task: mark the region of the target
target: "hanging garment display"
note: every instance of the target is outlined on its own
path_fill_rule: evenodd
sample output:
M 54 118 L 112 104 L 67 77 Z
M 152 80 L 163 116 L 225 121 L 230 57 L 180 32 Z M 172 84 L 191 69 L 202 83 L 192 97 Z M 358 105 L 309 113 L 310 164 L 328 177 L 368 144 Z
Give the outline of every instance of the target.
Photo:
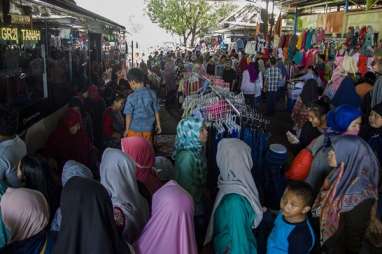
M 245 48 L 245 54 L 250 55 L 256 55 L 257 52 L 256 41 L 248 41 Z

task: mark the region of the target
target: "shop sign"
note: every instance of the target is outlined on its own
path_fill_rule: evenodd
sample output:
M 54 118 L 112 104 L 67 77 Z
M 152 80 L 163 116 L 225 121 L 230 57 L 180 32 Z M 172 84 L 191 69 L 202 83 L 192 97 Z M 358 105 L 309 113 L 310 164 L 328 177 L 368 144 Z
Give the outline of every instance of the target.
M 41 32 L 39 30 L 25 29 L 21 29 L 21 40 L 24 41 L 40 41 L 41 39 Z
M 10 15 L 11 17 L 11 24 L 24 25 L 30 25 L 31 23 L 31 18 L 30 16 L 18 15 L 12 14 Z
M 19 42 L 36 41 L 40 41 L 41 39 L 41 33 L 39 30 L 27 29 L 21 29 L 10 27 L 0 27 L 0 40 L 5 41 L 14 41 L 18 43 Z
M 0 40 L 7 41 L 14 41 L 18 42 L 19 41 L 18 30 L 17 28 L 5 27 L 0 27 Z

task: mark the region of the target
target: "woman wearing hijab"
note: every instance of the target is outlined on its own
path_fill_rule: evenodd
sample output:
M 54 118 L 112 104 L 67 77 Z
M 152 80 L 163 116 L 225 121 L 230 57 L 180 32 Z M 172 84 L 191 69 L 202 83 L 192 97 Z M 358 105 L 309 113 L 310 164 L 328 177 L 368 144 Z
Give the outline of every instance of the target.
M 253 165 L 250 147 L 242 141 L 238 139 L 224 139 L 218 143 L 218 149 L 216 158 L 220 173 L 218 181 L 219 192 L 216 198 L 205 241 L 205 245 L 212 241 L 215 253 L 220 254 L 228 253 L 232 254 L 249 253 L 257 253 L 257 246 L 252 229 L 256 228 L 261 222 L 263 214 L 262 208 L 260 204 L 258 192 L 254 181 L 251 172 Z
M 309 106 L 314 102 L 318 100 L 322 92 L 318 85 L 317 81 L 313 79 L 308 79 L 305 83 L 301 93 L 295 104 L 293 108 L 292 114 L 291 116 L 296 128 L 300 131 L 308 120 L 308 114 Z
M 155 161 L 155 157 L 154 150 L 151 143 L 150 143 L 145 139 L 141 137 L 128 137 L 121 140 L 122 151 L 135 161 L 136 167 L 136 177 L 137 181 L 141 182 L 150 193 L 150 197 L 161 187 L 161 183 L 155 172 L 153 168 Z
M 263 86 L 263 81 L 262 74 L 259 70 L 258 64 L 252 61 L 251 61 L 246 70 L 245 69 L 242 75 L 241 90 L 243 92 L 247 105 L 254 109 L 259 105 L 261 97 L 261 94 Z
M 177 127 L 177 133 L 175 145 L 175 166 L 177 174 L 176 176 L 176 180 L 193 198 L 195 205 L 195 220 L 197 236 L 202 237 L 204 234 L 205 229 L 206 199 L 207 167 L 206 158 L 204 154 L 204 147 L 207 140 L 208 132 L 202 119 L 190 117 L 181 120 Z M 202 238 L 198 239 L 197 238 L 198 243 L 202 244 Z
M 372 110 L 369 117 L 369 127 L 363 137 L 368 143 L 374 152 L 378 160 L 380 165 L 382 165 L 382 103 L 375 106 Z M 377 224 L 375 220 L 374 223 L 382 227 L 382 188 L 380 182 L 379 196 L 378 201 L 379 203 L 377 209 L 377 218 L 373 218 L 377 220 Z M 380 231 L 376 233 L 372 231 L 372 235 L 376 238 L 372 240 L 373 245 L 377 246 L 382 247 L 382 234 Z
M 357 93 L 356 94 L 355 83 L 352 77 L 356 73 L 358 72 L 358 69 L 353 58 L 349 56 L 345 56 L 345 57 L 340 70 L 340 75 L 341 79 L 336 80 L 341 84 L 332 92 L 333 96 L 329 98 L 331 98 L 331 104 L 336 107 L 342 105 L 351 105 L 355 107 L 361 107 L 361 99 Z
M 313 207 L 313 214 L 319 218 L 321 231 L 321 243 L 327 251 L 324 253 L 360 253 L 363 242 L 370 219 L 372 207 L 377 199 L 378 192 L 379 172 L 379 164 L 372 150 L 365 141 L 358 137 L 354 136 L 342 136 L 333 142 L 328 157 L 328 165 L 333 168 L 327 176 Z
M 75 176 L 92 179 L 93 177 L 91 170 L 84 165 L 75 161 L 71 160 L 66 162 L 63 168 L 62 177 L 62 186 L 64 187 L 68 181 L 70 179 Z M 61 208 L 58 208 L 55 214 L 51 224 L 51 230 L 54 231 L 60 231 L 61 222 L 62 218 Z
M 94 157 L 95 150 L 87 134 L 81 127 L 81 116 L 79 112 L 72 109 L 68 109 L 59 125 L 49 137 L 45 149 L 45 156 L 56 160 L 58 164 L 58 168 L 62 168 L 65 162 L 69 160 L 74 160 L 83 164 L 92 169 L 95 168 L 95 155 Z
M 346 135 L 353 135 L 357 136 L 359 133 L 362 121 L 362 112 L 357 108 L 353 106 L 349 105 L 342 105 L 330 111 L 327 116 L 327 123 L 329 130 L 337 134 Z
M 309 106 L 308 111 L 308 121 L 304 124 L 302 128 L 299 136 L 294 135 L 290 132 L 287 132 L 287 138 L 291 146 L 292 152 L 297 155 L 300 151 L 308 146 L 317 138 L 322 135 L 327 127 L 327 114 L 330 109 L 330 105 L 323 101 L 319 100 L 314 102 Z
M 136 254 L 155 254 L 159 253 L 174 254 L 198 254 L 195 236 L 193 219 L 194 213 L 194 208 L 193 201 L 190 195 L 174 181 L 170 181 L 154 193 L 152 207 L 152 214 L 150 219 L 146 225 L 139 239 L 135 244 Z
M 46 253 L 50 253 L 51 247 L 51 240 L 48 241 L 48 235 L 46 229 L 49 222 L 49 206 L 44 196 L 39 192 L 34 190 L 23 188 L 13 189 L 15 188 L 8 188 L 2 197 L 0 202 L 1 212 L 1 216 L 8 234 L 8 239 L 7 244 L 0 252 L 6 254 L 25 254 Z
M 324 134 L 315 139 L 308 147 L 313 156 L 312 164 L 308 175 L 305 181 L 309 183 L 313 188 L 315 193 L 317 194 L 323 184 L 325 177 L 330 173 L 330 168 L 327 162 L 327 158 L 329 150 L 329 140 L 334 141 L 341 136 L 348 135 L 353 135 L 357 136 L 360 130 L 361 118 L 362 114 L 360 110 L 350 105 L 342 105 L 335 109 L 334 109 L 327 114 L 327 128 Z
M 105 148 L 109 147 L 114 148 L 120 148 L 120 140 L 124 133 L 125 127 L 125 120 L 122 114 L 122 109 L 124 104 L 125 98 L 120 95 L 114 95 L 111 105 L 107 108 L 103 115 L 103 147 Z
M 84 103 L 85 110 L 91 115 L 91 118 L 93 122 L 94 142 L 95 146 L 101 149 L 102 145 L 102 125 L 103 115 L 106 109 L 106 105 L 104 100 L 100 95 L 98 89 L 98 87 L 94 85 L 90 85 L 87 92 L 88 95 Z
M 83 95 L 79 96 L 72 97 L 68 103 L 68 107 L 77 111 L 80 112 L 81 116 L 81 126 L 85 131 L 88 135 L 92 143 L 94 143 L 94 139 L 93 122 L 91 117 L 89 113 L 85 110 L 84 109 L 84 104 L 82 96 Z
M 114 212 L 114 216 L 118 229 L 122 234 L 124 240 L 130 243 L 135 242 L 139 236 L 149 216 L 149 209 L 146 201 L 139 191 L 135 175 L 136 175 L 136 166 L 133 160 L 122 152 L 121 150 L 109 148 L 104 151 L 100 168 L 101 183 L 108 191 L 112 201 Z
M 130 254 L 129 248 L 123 241 L 120 236 L 113 218 L 113 210 L 109 195 L 105 188 L 100 184 L 93 180 L 80 177 L 72 177 L 66 184 L 63 190 L 61 198 L 62 219 L 61 230 L 58 235 L 58 238 L 54 248 L 54 254 Z
M 362 110 L 364 114 L 364 115 L 369 116 L 372 109 L 374 107 L 378 104 L 382 103 L 382 77 L 379 77 L 376 81 L 371 91 L 364 96 L 362 106 Z
M 59 183 L 55 184 L 54 180 L 51 174 L 51 170 L 49 166 L 47 161 L 40 157 L 36 156 L 27 155 L 21 160 L 17 169 L 17 176 L 20 181 L 24 183 L 24 187 L 38 191 L 42 193 L 48 202 L 50 209 L 50 217 L 52 216 L 59 205 L 59 200 L 60 192 Z

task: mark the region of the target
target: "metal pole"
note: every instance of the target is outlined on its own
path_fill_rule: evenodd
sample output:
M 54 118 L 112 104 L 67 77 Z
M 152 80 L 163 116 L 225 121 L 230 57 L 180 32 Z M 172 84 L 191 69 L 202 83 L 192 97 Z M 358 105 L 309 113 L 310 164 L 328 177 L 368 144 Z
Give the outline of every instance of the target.
M 134 67 L 134 43 L 132 40 L 131 45 L 131 49 L 132 49 L 131 53 L 132 61 L 131 59 L 132 67 L 133 69 Z
M 345 12 L 346 14 L 349 10 L 349 0 L 345 0 Z
M 294 25 L 294 36 L 297 32 L 298 24 L 298 10 L 296 6 L 295 10 Z

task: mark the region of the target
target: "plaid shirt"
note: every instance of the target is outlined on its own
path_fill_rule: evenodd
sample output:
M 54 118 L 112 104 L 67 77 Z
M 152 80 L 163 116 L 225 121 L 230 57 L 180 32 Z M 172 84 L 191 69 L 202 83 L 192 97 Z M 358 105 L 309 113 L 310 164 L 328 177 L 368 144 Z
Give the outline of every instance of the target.
M 283 78 L 281 70 L 277 67 L 275 66 L 271 66 L 273 67 L 268 68 L 265 73 L 265 80 L 267 85 L 266 87 L 266 91 L 270 92 L 274 92 L 278 91 L 279 86 L 280 82 Z

